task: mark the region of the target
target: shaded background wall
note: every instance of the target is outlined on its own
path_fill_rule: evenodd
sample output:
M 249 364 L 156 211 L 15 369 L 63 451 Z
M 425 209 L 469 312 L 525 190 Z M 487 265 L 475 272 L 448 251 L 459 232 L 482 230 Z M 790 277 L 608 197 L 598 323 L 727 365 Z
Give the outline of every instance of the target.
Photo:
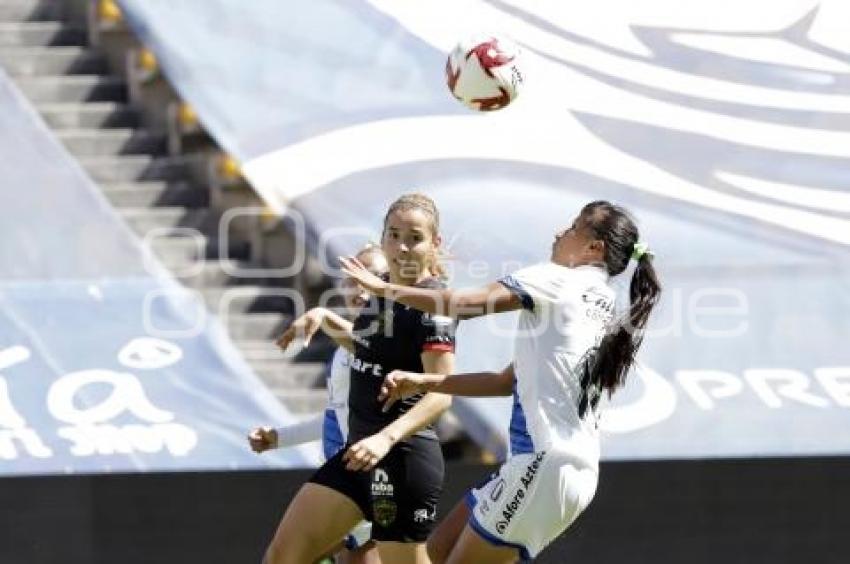
M 546 550 L 536 562 L 551 564 L 573 562 L 596 564 L 648 563 L 663 564 L 771 563 L 844 564 L 850 560 L 847 532 L 850 528 L 850 460 L 825 458 L 804 460 L 786 459 L 603 463 L 598 496 L 572 529 Z M 230 473 L 183 473 L 23 478 L 0 480 L 0 562 L 20 564 L 115 564 L 258 563 L 287 502 L 311 472 L 291 470 Z M 443 515 L 455 500 L 490 471 L 489 467 L 457 464 L 448 466 L 446 490 L 440 510 Z

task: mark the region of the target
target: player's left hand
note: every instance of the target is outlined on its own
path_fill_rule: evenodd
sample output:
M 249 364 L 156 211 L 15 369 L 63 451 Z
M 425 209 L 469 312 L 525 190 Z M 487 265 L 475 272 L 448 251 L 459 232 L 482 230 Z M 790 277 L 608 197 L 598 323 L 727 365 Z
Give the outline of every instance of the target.
M 398 370 L 394 370 L 384 378 L 377 400 L 383 403 L 382 411 L 387 412 L 395 402 L 424 391 L 424 376 L 420 374 Z
M 347 276 L 353 279 L 364 289 L 377 296 L 382 296 L 387 286 L 386 282 L 371 272 L 355 257 L 351 256 L 347 257 L 339 257 L 342 272 Z
M 347 462 L 346 469 L 353 471 L 370 471 L 377 465 L 379 461 L 385 457 L 393 445 L 392 440 L 384 434 L 380 432 L 371 436 L 361 440 L 354 444 L 347 450 L 343 456 L 343 460 Z

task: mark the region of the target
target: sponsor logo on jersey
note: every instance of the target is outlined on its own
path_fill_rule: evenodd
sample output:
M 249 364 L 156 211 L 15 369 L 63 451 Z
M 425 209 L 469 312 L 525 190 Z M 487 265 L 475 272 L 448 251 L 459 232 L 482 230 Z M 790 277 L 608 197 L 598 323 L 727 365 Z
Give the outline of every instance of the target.
M 430 512 L 427 508 L 422 508 L 420 509 L 416 509 L 413 514 L 413 518 L 414 522 L 419 523 L 423 523 L 428 521 L 432 521 L 436 519 L 436 509 Z
M 376 468 L 373 473 L 371 487 L 371 492 L 373 497 L 389 497 L 393 495 L 394 491 L 394 487 L 390 481 L 389 477 L 386 471 L 380 468 Z
M 427 313 L 423 313 L 421 317 L 421 321 L 422 325 L 427 326 L 450 327 L 453 323 L 453 319 L 450 317 Z
M 372 505 L 374 521 L 383 527 L 388 527 L 395 521 L 397 514 L 397 506 L 395 502 L 390 499 L 381 498 L 373 501 Z
M 589 318 L 595 321 L 608 321 L 613 316 L 614 308 L 614 301 L 608 295 L 593 287 L 589 287 L 582 294 L 582 301 L 589 306 L 585 309 L 585 315 Z
M 497 502 L 499 498 L 502 494 L 504 490 L 505 483 L 505 479 L 500 479 L 498 483 L 492 488 L 490 497 L 493 502 Z
M 352 332 L 352 341 L 353 341 L 367 349 L 371 348 L 370 347 L 370 342 L 365 338 L 360 335 L 356 332 Z
M 371 492 L 372 498 L 372 506 L 375 522 L 384 527 L 388 527 L 391 523 L 395 521 L 397 514 L 397 504 L 392 499 L 394 491 L 394 487 L 391 482 L 388 474 L 383 468 L 376 468 L 372 474 Z
M 384 377 L 382 365 L 381 364 L 368 362 L 356 357 L 352 359 L 351 365 L 351 369 L 361 373 L 379 377 Z
M 513 495 L 505 504 L 502 509 L 502 519 L 497 521 L 495 526 L 498 533 L 504 533 L 518 512 L 524 500 L 527 496 L 530 488 L 535 479 L 545 455 L 545 452 L 539 452 L 526 467 L 525 473 L 520 478 L 521 485 L 515 490 Z

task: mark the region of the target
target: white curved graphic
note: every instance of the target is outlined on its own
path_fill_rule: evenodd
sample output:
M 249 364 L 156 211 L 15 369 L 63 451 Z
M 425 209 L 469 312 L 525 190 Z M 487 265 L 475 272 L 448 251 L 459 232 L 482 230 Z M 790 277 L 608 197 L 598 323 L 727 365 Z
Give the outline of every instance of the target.
M 131 374 L 114 372 L 110 370 L 93 369 L 70 373 L 65 375 L 51 386 L 47 398 L 47 405 L 50 412 L 56 419 L 75 425 L 91 425 L 105 422 L 128 411 L 145 422 L 158 423 L 166 423 L 174 420 L 174 414 L 157 408 L 149 401 L 139 380 Z M 79 408 L 77 398 L 82 389 L 95 383 L 111 387 L 111 392 L 104 400 Z
M 118 361 L 123 365 L 129 368 L 150 370 L 163 368 L 175 364 L 183 358 L 183 351 L 178 345 L 161 339 L 146 337 L 140 337 L 131 340 L 118 352 Z
M 282 211 L 289 200 L 301 196 L 355 172 L 397 164 L 438 159 L 497 159 L 573 168 L 658 195 L 768 222 L 774 225 L 840 243 L 850 244 L 850 221 L 783 206 L 728 195 L 684 181 L 643 160 L 628 155 L 605 144 L 574 120 L 557 125 L 540 116 L 520 116 L 516 118 L 488 121 L 480 116 L 408 118 L 386 120 L 340 129 L 279 150 L 245 163 L 244 173 L 270 203 Z M 788 137 L 785 133 L 777 131 L 765 134 L 765 139 Z M 843 149 L 850 158 L 850 136 L 846 136 Z M 564 136 L 569 131 L 571 140 L 568 151 L 564 149 Z M 358 147 L 368 147 L 368 151 L 351 150 Z M 327 157 L 335 154 L 331 164 Z M 504 142 L 521 139 L 526 142 Z M 667 117 L 675 122 L 676 116 Z
M 671 36 L 671 40 L 677 43 L 736 58 L 740 57 L 743 52 L 749 60 L 779 65 L 791 65 L 809 69 L 827 72 L 842 73 L 850 72 L 850 65 L 836 59 L 815 53 L 792 44 L 782 39 L 773 37 L 735 37 L 687 33 L 676 33 Z
M 0 428 L 4 427 L 10 429 L 22 429 L 26 427 L 26 421 L 15 408 L 11 400 L 7 383 L 5 379 L 0 376 Z M 6 348 L 0 351 L 0 370 L 8 368 L 20 363 L 28 360 L 31 356 L 30 350 L 26 347 L 18 345 Z
M 659 374 L 648 367 L 638 364 L 634 371 L 634 375 L 639 377 L 642 385 L 643 391 L 639 399 L 623 406 L 609 406 L 603 412 L 600 422 L 600 429 L 605 432 L 618 434 L 627 433 L 652 426 L 669 418 L 675 411 L 677 403 L 677 395 L 674 387 Z
M 717 178 L 745 192 L 786 204 L 829 212 L 850 213 L 850 192 L 841 192 L 833 190 L 825 190 L 809 186 L 802 186 L 768 181 L 728 172 L 719 171 L 715 173 Z
M 463 17 L 445 18 L 433 4 L 371 0 L 371 4 L 428 44 L 445 53 L 471 27 L 508 33 L 525 47 L 528 87 L 517 103 L 495 115 L 437 116 L 385 119 L 334 130 L 247 161 L 244 171 L 271 206 L 281 211 L 291 201 L 354 172 L 432 159 L 491 159 L 542 164 L 578 170 L 640 190 L 842 244 L 850 244 L 850 221 L 824 214 L 830 201 L 844 201 L 819 185 L 820 175 L 807 181 L 791 177 L 830 167 L 824 174 L 834 176 L 850 165 L 850 44 L 840 53 L 830 53 L 838 29 L 822 21 L 843 9 L 836 2 L 776 1 L 768 9 L 757 3 L 696 5 L 686 11 L 673 9 L 667 0 L 642 1 L 639 8 L 626 1 L 612 0 L 578 6 L 496 0 L 464 3 Z M 617 144 L 634 133 L 616 128 L 616 123 L 650 126 L 646 134 L 674 138 L 680 132 L 735 154 L 734 161 L 763 166 L 765 174 L 786 174 L 778 179 L 752 177 L 740 191 L 718 191 L 709 170 L 725 166 L 722 158 L 698 154 L 698 146 L 686 157 L 694 163 L 675 162 L 686 174 L 671 171 L 661 155 L 632 154 Z M 800 189 L 763 200 L 757 193 L 768 185 Z M 575 118 L 579 115 L 602 116 L 612 125 L 593 129 Z M 730 59 L 744 69 L 738 77 L 726 76 Z M 803 192 L 808 186 L 815 190 L 810 199 L 824 204 L 806 204 Z M 675 63 L 684 56 L 695 60 L 690 66 Z M 783 167 L 762 165 L 767 157 Z M 816 159 L 834 158 L 828 165 Z
M 31 356 L 31 351 L 26 347 L 17 345 L 0 350 L 0 370 L 8 368 L 16 364 L 29 360 Z

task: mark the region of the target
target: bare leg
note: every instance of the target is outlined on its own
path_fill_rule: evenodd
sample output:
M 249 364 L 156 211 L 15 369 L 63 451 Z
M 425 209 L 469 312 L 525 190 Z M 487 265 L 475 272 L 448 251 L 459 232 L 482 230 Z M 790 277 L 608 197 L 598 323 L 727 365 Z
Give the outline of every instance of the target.
M 469 520 L 470 510 L 465 499 L 461 499 L 441 522 L 428 539 L 427 544 L 428 554 L 433 564 L 444 564 L 447 560 Z
M 518 561 L 519 551 L 514 548 L 494 545 L 484 539 L 475 532 L 468 524 L 464 529 L 446 564 L 477 564 L 485 562 L 489 564 L 512 564 Z
M 375 541 L 369 541 L 368 543 L 354 550 L 345 550 L 341 552 L 338 558 L 338 564 L 382 564 Z
M 390 564 L 430 564 L 425 543 L 380 542 L 378 545 L 381 561 Z
M 288 507 L 285 514 L 265 555 L 264 564 L 302 564 L 306 562 L 314 562 L 333 548 L 364 515 L 352 500 L 340 493 L 324 486 L 307 482 L 299 491 Z

